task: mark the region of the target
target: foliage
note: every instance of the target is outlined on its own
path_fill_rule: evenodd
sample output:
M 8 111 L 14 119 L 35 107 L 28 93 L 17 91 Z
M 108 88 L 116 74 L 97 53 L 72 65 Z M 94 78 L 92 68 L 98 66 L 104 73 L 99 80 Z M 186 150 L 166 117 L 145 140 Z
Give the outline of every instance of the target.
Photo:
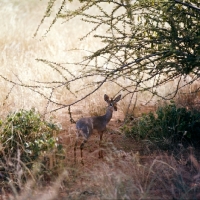
M 169 104 L 158 108 L 155 115 L 151 113 L 144 115 L 133 124 L 129 130 L 127 127 L 125 131 L 127 136 L 136 138 L 141 139 L 145 139 L 149 140 L 153 142 L 162 148 L 170 148 L 186 142 L 191 142 L 195 144 L 198 144 L 200 138 L 199 131 L 200 125 L 199 127 L 200 112 L 196 111 L 190 111 L 185 108 L 177 108 L 175 104 Z
M 84 58 L 82 62 L 74 62 L 74 65 L 82 66 L 79 76 L 71 76 L 71 79 L 65 80 L 65 84 L 57 83 L 59 87 L 67 87 L 70 91 L 70 85 L 74 82 L 92 77 L 93 80 L 91 84 L 80 87 L 80 91 L 85 88 L 90 86 L 91 90 L 85 97 L 93 93 L 101 87 L 105 82 L 110 81 L 120 87 L 123 92 L 127 95 L 140 91 L 148 91 L 154 95 L 162 96 L 158 92 L 157 88 L 162 85 L 178 77 L 177 85 L 166 96 L 161 97 L 169 99 L 175 96 L 179 88 L 192 82 L 199 79 L 200 56 L 200 31 L 200 5 L 199 1 L 195 0 L 190 1 L 190 3 L 177 0 L 167 0 L 161 1 L 157 0 L 115 1 L 81 1 L 80 7 L 74 10 L 64 10 L 69 2 L 64 0 L 59 8 L 56 16 L 50 25 L 47 34 L 59 18 L 64 19 L 66 23 L 72 19 L 78 16 L 82 19 L 83 23 L 87 23 L 91 24 L 91 31 L 86 34 L 82 39 L 92 36 L 101 40 L 103 46 Z M 38 60 L 57 70 L 61 74 L 67 70 L 67 66 L 61 65 L 42 59 Z M 39 26 L 39 27 L 44 23 L 44 19 L 49 16 L 56 0 L 49 1 L 46 12 Z M 180 82 L 190 73 L 194 77 L 180 86 Z M 122 78 L 126 79 L 130 84 L 125 84 L 118 80 Z M 101 28 L 106 31 L 101 34 L 97 31 Z M 67 106 L 73 105 L 81 100 L 81 98 L 75 102 Z M 59 105 L 64 108 L 67 105 Z M 91 50 L 84 49 L 86 52 Z M 95 12 L 91 12 L 94 8 Z
M 17 158 L 20 157 L 21 162 L 22 162 L 29 167 L 32 166 L 33 162 L 37 160 L 40 156 L 44 156 L 47 152 L 55 150 L 56 148 L 60 148 L 60 146 L 57 146 L 57 139 L 56 134 L 59 128 L 52 122 L 48 122 L 43 120 L 40 114 L 33 109 L 29 110 L 25 110 L 21 109 L 21 110 L 9 114 L 2 122 L 0 132 L 1 130 L 0 138 L 1 148 L 1 155 L 5 159 Z
M 116 95 L 123 92 L 124 96 L 132 95 L 137 92 L 148 91 L 152 96 L 156 95 L 166 99 L 172 99 L 177 93 L 178 89 L 183 87 L 199 79 L 200 56 L 200 4 L 198 0 L 193 0 L 189 2 L 178 0 L 166 0 L 162 1 L 158 0 L 114 1 L 106 0 L 88 1 L 80 0 L 80 5 L 76 9 L 70 10 L 68 5 L 74 1 L 67 1 L 49 0 L 43 17 L 35 33 L 35 37 L 39 32 L 40 27 L 46 23 L 46 18 L 53 19 L 46 30 L 47 35 L 58 20 L 62 20 L 66 23 L 75 18 L 82 20 L 83 25 L 85 23 L 91 26 L 90 30 L 80 39 L 82 40 L 93 37 L 92 42 L 98 41 L 97 49 L 93 50 L 89 49 L 79 49 L 79 47 L 72 49 L 79 55 L 84 51 L 86 56 L 82 60 L 66 61 L 61 63 L 47 60 L 43 58 L 36 59 L 52 69 L 59 75 L 59 79 L 50 81 L 36 80 L 31 84 L 23 83 L 23 80 L 17 81 L 10 80 L 2 75 L 1 78 L 11 83 L 14 87 L 17 85 L 23 87 L 28 88 L 44 97 L 48 102 L 47 108 L 50 102 L 56 106 L 54 111 L 68 106 L 71 119 L 70 107 L 94 93 L 107 82 L 112 83 L 112 87 L 117 85 Z M 73 94 L 73 100 L 68 103 L 63 103 L 55 95 L 61 91 Z M 176 79 L 177 81 L 167 94 L 160 90 L 159 87 Z M 68 67 L 73 65 L 73 68 L 77 67 L 80 71 L 75 73 Z M 75 92 L 73 86 L 78 85 L 80 86 Z M 83 95 L 83 89 L 87 89 L 85 94 Z M 193 78 L 186 79 L 188 75 Z M 49 91 L 48 96 L 44 91 Z

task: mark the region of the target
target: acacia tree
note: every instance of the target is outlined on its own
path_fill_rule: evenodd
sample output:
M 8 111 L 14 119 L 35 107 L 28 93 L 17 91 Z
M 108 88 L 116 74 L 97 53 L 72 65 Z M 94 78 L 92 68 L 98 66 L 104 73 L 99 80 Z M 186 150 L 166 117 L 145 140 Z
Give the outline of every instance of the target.
M 103 46 L 94 52 L 90 52 L 89 56 L 83 58 L 82 62 L 72 64 L 82 66 L 81 74 L 76 76 L 71 73 L 67 66 L 41 59 L 38 59 L 54 69 L 64 78 L 62 82 L 37 83 L 40 84 L 48 84 L 47 88 L 51 88 L 51 93 L 48 97 L 41 93 L 46 98 L 51 102 L 58 105 L 58 109 L 65 107 L 69 107 L 85 98 L 99 89 L 105 82 L 110 81 L 116 84 L 121 88 L 119 92 L 123 91 L 125 96 L 137 92 L 144 91 L 148 91 L 155 95 L 160 95 L 156 89 L 172 80 L 178 79 L 176 89 L 163 98 L 168 99 L 176 95 L 179 88 L 184 86 L 179 83 L 188 75 L 192 75 L 193 78 L 184 84 L 189 84 L 199 79 L 200 55 L 200 4 L 198 0 L 192 0 L 189 2 L 182 0 L 137 0 L 133 1 L 129 0 L 103 0 L 105 1 L 97 0 L 88 1 L 80 0 L 80 6 L 77 10 L 66 11 L 65 6 L 70 1 L 63 0 L 61 6 L 58 10 L 56 16 L 49 27 L 46 34 L 50 31 L 52 26 L 61 18 L 66 23 L 72 19 L 79 16 L 85 22 L 91 24 L 93 28 L 83 39 L 90 35 L 101 40 Z M 57 102 L 52 99 L 54 92 L 59 88 L 64 88 L 72 92 L 69 85 L 81 79 L 86 79 L 93 76 L 92 89 L 83 97 L 68 105 Z M 35 35 L 36 35 L 41 25 L 45 22 L 45 18 L 51 15 L 52 9 L 57 0 L 49 0 L 46 12 L 37 29 Z M 98 34 L 98 29 L 103 26 L 105 31 L 102 35 Z M 118 80 L 122 78 L 128 80 L 129 84 L 124 84 Z M 90 10 L 95 8 L 99 11 L 91 14 Z M 66 78 L 63 72 L 67 72 L 70 78 Z M 106 11 L 104 8 L 105 5 L 110 7 Z M 102 77 L 95 81 L 97 76 Z M 39 92 L 36 88 L 34 91 Z
M 59 10 L 48 31 L 60 16 L 67 22 L 75 16 L 81 16 L 82 20 L 95 25 L 88 35 L 93 33 L 95 38 L 100 38 L 105 47 L 99 49 L 83 60 L 82 64 L 85 68 L 81 78 L 89 76 L 96 76 L 97 73 L 102 76 L 102 83 L 96 83 L 98 87 L 107 80 L 115 82 L 119 77 L 124 77 L 132 82 L 131 86 L 122 86 L 122 89 L 128 92 L 132 92 L 129 88 L 137 88 L 137 91 L 155 88 L 164 83 L 172 79 L 190 74 L 194 76 L 193 81 L 197 79 L 199 75 L 198 71 L 200 64 L 200 47 L 199 43 L 200 39 L 200 3 L 196 0 L 187 3 L 177 0 L 169 0 L 161 1 L 157 0 L 117 1 L 106 1 L 81 1 L 82 5 L 79 9 L 66 13 L 61 13 L 67 1 L 63 1 Z M 103 35 L 95 35 L 97 28 L 106 25 L 107 29 Z M 49 15 L 52 7 L 56 0 L 49 2 L 47 11 L 41 23 L 43 22 L 45 17 Z M 151 79 L 155 79 L 154 83 L 149 87 L 144 87 L 143 83 Z M 88 14 L 88 10 L 94 7 L 98 9 L 100 13 L 94 14 Z M 109 3 L 111 8 L 110 11 L 105 11 L 103 7 L 105 3 Z M 104 62 L 98 63 L 98 59 L 104 59 Z

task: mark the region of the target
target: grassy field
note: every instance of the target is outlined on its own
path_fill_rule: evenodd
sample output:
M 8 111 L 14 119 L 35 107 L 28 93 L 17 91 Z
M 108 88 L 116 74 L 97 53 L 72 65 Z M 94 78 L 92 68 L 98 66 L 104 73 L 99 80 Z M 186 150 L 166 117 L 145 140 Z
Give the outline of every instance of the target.
M 50 155 L 50 162 L 53 167 L 59 163 L 57 175 L 51 178 L 47 172 L 45 181 L 41 180 L 39 167 L 30 172 L 32 179 L 17 183 L 20 188 L 15 187 L 14 183 L 10 182 L 10 189 L 2 187 L 0 195 L 0 199 L 86 199 L 200 199 L 200 187 L 199 176 L 200 166 L 192 148 L 185 149 L 181 147 L 177 159 L 172 155 L 160 150 L 152 151 L 147 143 L 139 143 L 133 139 L 126 138 L 120 128 L 123 123 L 124 116 L 130 100 L 125 98 L 119 104 L 119 111 L 115 113 L 110 123 L 108 131 L 104 138 L 105 156 L 103 160 L 98 159 L 98 139 L 97 135 L 92 136 L 84 151 L 85 166 L 81 165 L 79 161 L 75 166 L 73 162 L 73 147 L 75 135 L 74 125 L 70 123 L 67 109 L 63 109 L 48 115 L 53 117 L 63 128 L 59 135 L 59 142 L 63 144 L 65 151 L 65 159 L 59 162 Z M 36 108 L 42 114 L 57 108 L 62 105 L 49 104 L 47 99 L 43 95 L 50 98 L 52 90 L 45 86 L 50 82 L 62 82 L 63 78 L 58 71 L 38 59 L 47 60 L 56 63 L 72 63 L 80 61 L 88 52 L 67 51 L 75 48 L 95 50 L 102 45 L 89 36 L 85 41 L 79 40 L 92 28 L 87 24 L 83 24 L 79 19 L 75 19 L 66 24 L 59 20 L 47 35 L 46 32 L 53 19 L 53 15 L 45 20 L 34 38 L 34 34 L 46 10 L 47 0 L 1 0 L 0 5 L 0 48 L 1 52 L 0 63 L 0 79 L 1 83 L 0 108 L 1 118 L 5 117 L 9 112 L 24 109 Z M 80 116 L 102 114 L 106 105 L 103 99 L 104 92 L 111 96 L 117 91 L 111 83 L 106 83 L 100 90 L 72 108 L 73 115 L 76 121 Z M 54 92 L 52 99 L 56 102 L 64 105 L 72 103 L 84 95 L 86 91 L 75 93 L 91 80 L 80 80 L 71 86 L 72 93 L 67 89 L 62 87 Z M 153 111 L 157 108 L 157 99 L 153 99 L 150 105 L 144 106 L 149 97 L 149 94 L 139 94 L 139 107 L 134 110 L 134 115 L 139 117 L 143 113 Z M 186 107 L 194 102 L 199 96 L 189 98 L 179 96 L 177 101 Z M 80 69 L 72 64 L 67 64 L 67 70 L 62 71 L 66 77 L 71 73 L 77 75 Z M 174 84 L 169 82 L 169 85 L 159 89 L 163 94 L 167 94 Z M 69 4 L 69 8 L 74 8 L 79 4 L 76 2 Z M 185 90 L 190 91 L 194 86 L 190 86 Z M 37 87 L 39 83 L 45 87 Z M 20 172 L 16 176 L 21 177 Z M 59 7 L 59 2 L 55 5 Z M 34 87 L 25 87 L 30 85 Z
M 0 16 L 1 20 L 1 39 L 0 46 L 2 54 L 1 59 L 1 78 L 2 87 L 1 98 L 1 107 L 2 115 L 5 111 L 14 110 L 17 108 L 29 108 L 34 107 L 44 112 L 46 101 L 37 93 L 25 87 L 20 87 L 12 83 L 12 81 L 24 85 L 37 85 L 36 81 L 47 82 L 58 81 L 62 81 L 61 76 L 52 69 L 43 63 L 35 60 L 38 59 L 44 59 L 49 61 L 62 63 L 65 62 L 73 62 L 78 59 L 80 59 L 80 53 L 79 56 L 68 53 L 67 50 L 83 45 L 79 40 L 80 34 L 87 30 L 88 28 L 76 22 L 73 22 L 67 26 L 58 22 L 58 26 L 54 26 L 49 34 L 45 35 L 47 29 L 50 23 L 53 19 L 52 17 L 46 20 L 44 24 L 40 29 L 38 35 L 34 38 L 34 34 L 42 18 L 47 6 L 47 1 L 32 1 L 2 1 L 1 4 Z M 58 91 L 54 98 L 59 98 L 59 101 L 67 103 L 69 101 L 70 95 L 65 93 L 60 93 L 63 91 Z M 70 66 L 70 70 L 72 73 L 76 73 L 74 66 Z M 49 95 L 49 89 L 41 91 L 45 94 Z M 88 43 L 91 47 L 93 44 Z
M 100 43 L 89 37 L 83 41 L 79 40 L 91 29 L 91 26 L 82 22 L 78 19 L 74 19 L 68 23 L 63 23 L 59 21 L 53 26 L 50 32 L 46 33 L 53 19 L 54 15 L 45 19 L 45 21 L 41 26 L 35 38 L 34 33 L 38 27 L 46 9 L 47 1 L 42 1 L 38 2 L 33 0 L 31 1 L 5 1 L 1 2 L 1 9 L 0 13 L 1 21 L 1 41 L 0 46 L 2 54 L 1 59 L 1 79 L 2 83 L 1 104 L 1 109 L 2 115 L 20 108 L 29 108 L 34 107 L 43 113 L 45 113 L 59 107 L 54 104 L 49 105 L 47 100 L 51 95 L 52 90 L 48 86 L 49 83 L 58 82 L 62 83 L 65 79 L 69 77 L 69 73 L 78 76 L 80 67 L 70 64 L 65 65 L 65 63 L 72 63 L 81 61 L 83 57 L 88 55 L 87 49 L 93 51 L 100 47 Z M 85 85 L 92 81 L 88 78 L 87 80 L 80 80 L 75 83 L 70 85 L 71 92 L 65 87 L 61 87 L 54 90 L 52 100 L 57 103 L 64 105 L 69 104 L 84 96 L 87 91 L 81 90 Z M 93 96 L 88 98 L 84 104 L 88 107 L 92 103 L 89 101 L 98 101 L 94 97 L 102 95 L 101 100 L 105 92 L 112 96 L 118 90 L 113 90 L 113 84 L 107 84 Z M 62 64 L 67 68 L 61 71 L 62 75 L 54 68 L 49 66 L 45 61 Z M 69 8 L 77 7 L 77 3 L 69 4 Z M 83 51 L 68 51 L 75 48 L 83 49 Z M 60 4 L 58 2 L 53 10 L 56 11 Z M 61 112 L 66 112 L 64 108 Z M 80 93 L 76 93 L 79 89 Z M 26 86 L 33 86 L 29 88 Z
M 95 51 L 103 45 L 97 40 L 90 36 L 84 40 L 80 40 L 91 28 L 91 24 L 84 23 L 77 18 L 65 23 L 61 20 L 52 26 L 51 31 L 46 34 L 47 30 L 54 18 L 54 13 L 44 21 L 35 37 L 33 37 L 40 23 L 46 9 L 47 1 L 40 1 L 38 4 L 37 0 L 25 1 L 13 1 L 2 1 L 0 13 L 1 23 L 0 43 L 1 53 L 0 68 L 1 66 L 1 85 L 2 89 L 0 98 L 1 102 L 1 115 L 5 115 L 8 111 L 13 111 L 20 108 L 29 108 L 34 107 L 42 113 L 45 113 L 61 106 L 69 104 L 79 99 L 89 92 L 91 88 L 83 89 L 87 84 L 93 82 L 92 78 L 85 79 L 74 82 L 70 85 L 71 93 L 66 86 L 55 88 L 52 95 L 52 89 L 48 87 L 52 82 L 51 86 L 59 86 L 55 83 L 60 83 L 64 82 L 66 78 L 72 77 L 71 74 L 77 76 L 81 73 L 81 67 L 68 63 L 73 63 L 81 61 L 83 57 L 89 55 L 86 50 Z M 103 95 L 106 93 L 111 96 L 115 95 L 119 88 L 115 84 L 108 82 L 98 91 L 82 102 L 86 108 L 93 106 L 98 106 L 103 99 Z M 177 80 L 175 80 L 170 83 L 158 89 L 159 94 L 164 96 L 172 91 L 175 87 Z M 145 93 L 137 95 L 138 105 L 143 106 L 151 98 L 151 94 Z M 131 97 L 129 96 L 120 102 L 121 108 L 125 114 Z M 68 3 L 69 9 L 78 7 L 78 2 Z M 56 70 L 55 66 L 58 62 L 66 68 L 64 69 Z M 66 108 L 54 113 L 57 116 L 68 111 Z M 159 99 L 154 97 L 150 103 L 150 106 L 154 106 Z M 47 98 L 51 98 L 56 103 L 62 105 L 48 104 Z M 52 12 L 56 11 L 60 5 L 58 1 Z M 83 51 L 68 51 L 75 48 L 83 49 Z M 52 67 L 44 61 L 52 62 Z M 98 31 L 103 33 L 103 26 Z M 186 90 L 191 91 L 192 85 Z M 130 84 L 126 79 L 124 83 Z M 33 86 L 29 88 L 26 86 Z M 80 106 L 81 104 L 76 105 Z

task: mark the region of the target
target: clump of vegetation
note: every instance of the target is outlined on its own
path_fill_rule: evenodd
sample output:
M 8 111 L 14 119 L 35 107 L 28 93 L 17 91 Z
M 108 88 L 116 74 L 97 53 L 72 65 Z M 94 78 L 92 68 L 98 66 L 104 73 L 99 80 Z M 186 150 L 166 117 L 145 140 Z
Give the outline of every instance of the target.
M 185 108 L 181 108 L 177 107 L 173 102 L 172 104 L 166 105 L 158 108 L 155 114 L 151 113 L 145 114 L 140 118 L 135 120 L 131 126 L 127 126 L 123 127 L 124 130 L 127 136 L 135 138 L 144 140 L 145 139 L 149 140 L 163 149 L 168 149 L 173 147 L 178 144 L 197 144 L 200 138 L 198 131 L 200 128 L 200 121 L 199 123 L 200 116 L 200 112 L 195 110 L 191 111 Z
M 1 120 L 0 135 L 0 141 L 1 147 L 0 151 L 1 159 L 0 157 L 1 171 L 1 177 L 8 180 L 11 176 L 13 178 L 15 175 L 17 181 L 19 178 L 19 174 L 21 174 L 20 177 L 24 177 L 29 173 L 32 168 L 36 166 L 35 163 L 39 161 L 42 165 L 38 168 L 43 168 L 43 176 L 46 170 L 49 173 L 54 171 L 53 161 L 51 156 L 56 157 L 57 153 L 58 153 L 62 150 L 62 146 L 57 143 L 57 134 L 59 130 L 58 126 L 52 122 L 48 122 L 44 120 L 38 112 L 34 109 L 28 110 L 21 110 L 11 113 L 3 120 Z

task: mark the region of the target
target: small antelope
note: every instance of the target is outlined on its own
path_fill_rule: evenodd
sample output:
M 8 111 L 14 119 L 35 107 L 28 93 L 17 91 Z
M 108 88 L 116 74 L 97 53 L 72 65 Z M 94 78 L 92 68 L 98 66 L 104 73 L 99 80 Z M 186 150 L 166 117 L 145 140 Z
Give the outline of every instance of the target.
M 81 136 L 83 137 L 83 141 L 80 146 L 81 156 L 81 161 L 83 165 L 83 152 L 82 152 L 84 145 L 87 141 L 93 132 L 93 130 L 97 130 L 99 135 L 100 135 L 99 147 L 101 147 L 102 138 L 103 134 L 106 129 L 106 126 L 112 117 L 113 111 L 113 110 L 117 111 L 117 102 L 121 99 L 121 95 L 118 95 L 113 101 L 112 97 L 110 100 L 109 97 L 109 96 L 105 94 L 104 97 L 104 99 L 107 103 L 108 104 L 105 115 L 101 116 L 97 116 L 84 118 L 79 119 L 76 123 L 77 135 L 77 137 L 74 148 L 74 160 L 76 163 L 76 150 L 78 138 Z M 102 150 L 99 150 L 99 158 L 103 158 L 103 154 Z

